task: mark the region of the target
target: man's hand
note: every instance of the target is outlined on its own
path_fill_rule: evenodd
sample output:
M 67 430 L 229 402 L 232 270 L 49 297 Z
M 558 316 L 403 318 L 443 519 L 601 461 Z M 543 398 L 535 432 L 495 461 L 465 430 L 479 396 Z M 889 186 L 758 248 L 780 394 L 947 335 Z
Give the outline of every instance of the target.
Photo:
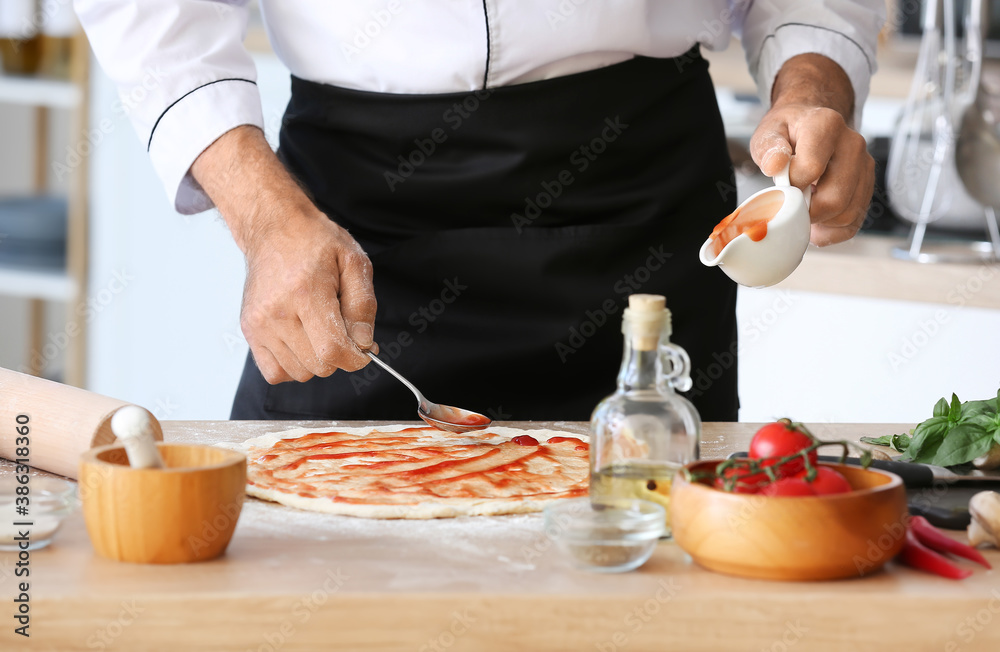
M 818 54 L 803 54 L 789 59 L 780 70 L 772 90 L 772 105 L 761 121 L 750 142 L 750 149 L 753 159 L 767 176 L 776 176 L 791 161 L 789 174 L 792 185 L 802 188 L 815 184 L 810 210 L 812 243 L 822 246 L 847 240 L 855 234 L 864 220 L 874 190 L 874 161 L 867 151 L 864 138 L 853 129 L 854 92 L 849 79 L 840 66 L 828 58 Z
M 316 208 L 283 167 L 257 127 L 244 126 L 227 132 L 201 154 L 192 167 L 192 174 L 218 207 L 247 261 L 247 275 L 240 323 L 257 365 L 265 379 L 272 384 L 290 380 L 305 381 L 315 376 L 327 377 L 340 368 L 353 372 L 371 361 L 362 351 L 373 347 L 373 328 L 376 309 L 371 262 L 355 239 Z

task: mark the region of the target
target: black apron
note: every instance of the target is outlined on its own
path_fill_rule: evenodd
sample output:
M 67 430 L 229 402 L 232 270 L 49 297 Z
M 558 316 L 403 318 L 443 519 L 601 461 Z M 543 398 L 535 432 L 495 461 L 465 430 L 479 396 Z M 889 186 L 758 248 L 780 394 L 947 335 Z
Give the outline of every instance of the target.
M 371 258 L 378 306 L 374 335 L 382 357 L 434 401 L 472 409 L 502 420 L 587 420 L 600 399 L 613 391 L 622 353 L 621 316 L 629 293 L 663 293 L 673 314 L 674 341 L 689 351 L 696 386 L 689 394 L 705 420 L 737 420 L 735 285 L 718 270 L 701 266 L 697 251 L 716 223 L 735 208 L 733 172 L 708 67 L 696 49 L 677 59 L 636 58 L 613 66 L 555 79 L 466 93 L 407 95 L 355 91 L 292 78 L 292 97 L 284 117 L 278 154 L 323 211 L 351 232 Z M 269 386 L 248 356 L 231 415 L 233 419 L 416 419 L 416 401 L 404 386 L 372 363 L 361 371 Z

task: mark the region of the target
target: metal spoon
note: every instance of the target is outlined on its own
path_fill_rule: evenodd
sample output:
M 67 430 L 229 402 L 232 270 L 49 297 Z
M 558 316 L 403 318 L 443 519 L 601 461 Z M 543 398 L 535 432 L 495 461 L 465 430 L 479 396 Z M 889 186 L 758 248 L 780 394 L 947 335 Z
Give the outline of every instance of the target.
M 416 397 L 418 401 L 418 416 L 431 426 L 439 429 L 459 433 L 484 429 L 491 425 L 492 420 L 482 414 L 450 406 L 437 404 L 429 401 L 414 385 L 371 352 L 367 351 L 367 353 L 372 360 L 404 384 Z

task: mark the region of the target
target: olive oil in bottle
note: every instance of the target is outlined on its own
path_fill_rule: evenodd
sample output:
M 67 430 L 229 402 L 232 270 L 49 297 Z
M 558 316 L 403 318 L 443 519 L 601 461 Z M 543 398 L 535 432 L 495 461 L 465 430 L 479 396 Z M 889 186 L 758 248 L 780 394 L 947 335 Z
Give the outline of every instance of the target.
M 635 462 L 612 464 L 598 471 L 591 479 L 591 494 L 598 496 L 610 496 L 622 498 L 636 498 L 656 502 L 669 511 L 669 498 L 673 479 L 680 465 L 668 463 L 661 464 L 651 463 L 647 464 Z

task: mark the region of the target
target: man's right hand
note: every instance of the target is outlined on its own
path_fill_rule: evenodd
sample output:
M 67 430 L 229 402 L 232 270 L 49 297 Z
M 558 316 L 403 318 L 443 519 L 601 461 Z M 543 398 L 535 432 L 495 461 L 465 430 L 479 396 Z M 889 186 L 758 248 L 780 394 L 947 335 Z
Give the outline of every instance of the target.
M 286 171 L 256 127 L 239 127 L 223 135 L 201 154 L 192 167 L 192 174 L 219 209 L 247 260 L 247 275 L 240 324 L 262 376 L 271 384 L 292 380 L 303 382 L 315 376 L 327 377 L 340 368 L 350 371 L 360 369 L 371 360 L 362 352 L 373 347 L 373 330 L 376 307 L 371 262 L 358 243 L 344 230 L 317 209 Z

